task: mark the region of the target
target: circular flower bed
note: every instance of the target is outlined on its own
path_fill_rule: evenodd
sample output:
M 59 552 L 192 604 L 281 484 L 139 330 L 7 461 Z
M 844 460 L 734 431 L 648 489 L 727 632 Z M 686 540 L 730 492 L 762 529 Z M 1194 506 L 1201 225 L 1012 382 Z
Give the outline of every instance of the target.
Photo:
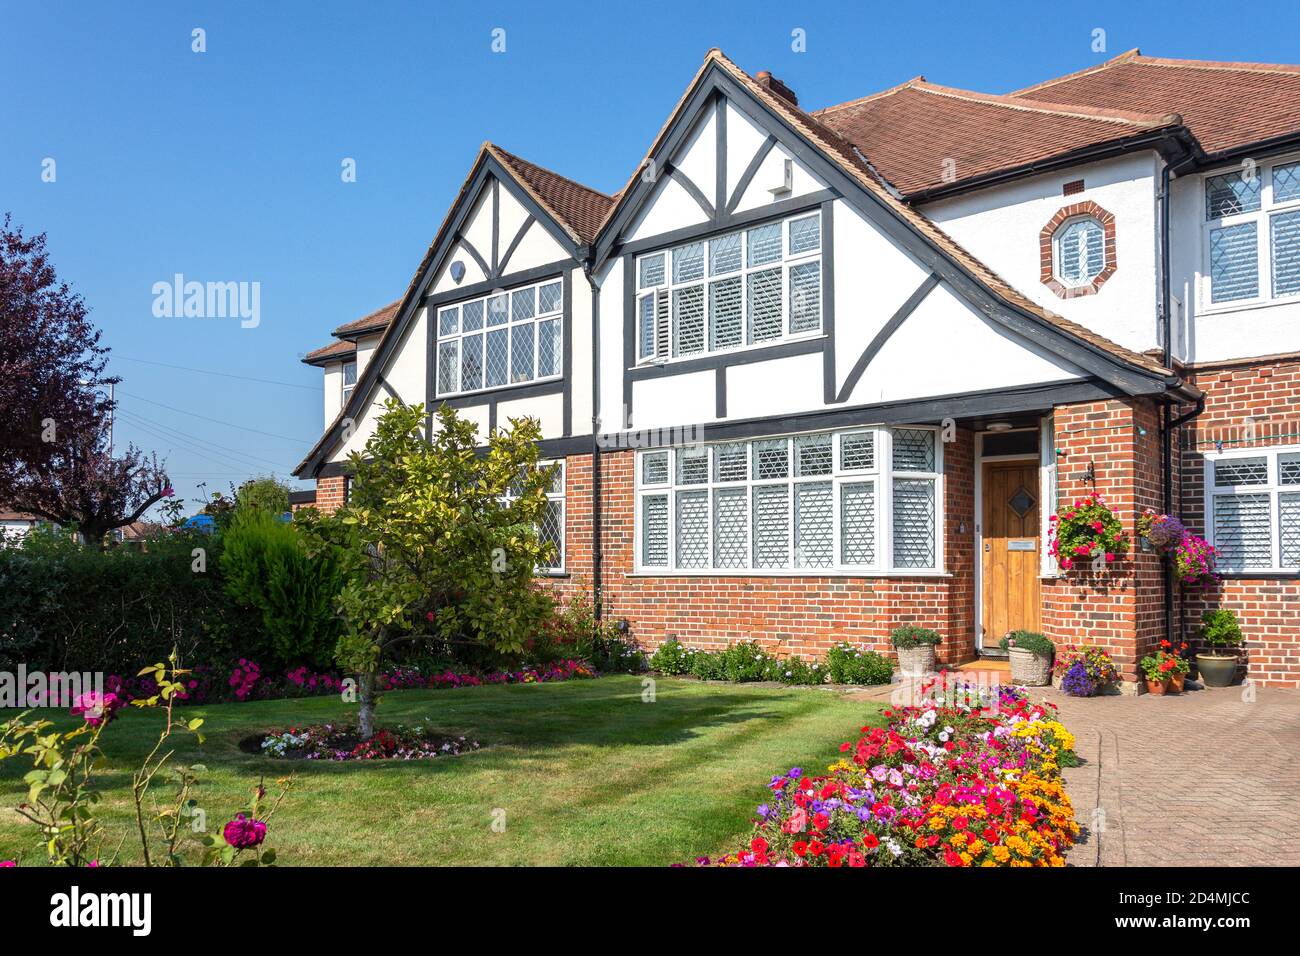
M 245 752 L 263 754 L 274 759 L 343 761 L 350 760 L 414 760 L 456 755 L 481 748 L 481 744 L 464 736 L 452 737 L 439 734 L 423 725 L 399 725 L 377 731 L 371 739 L 364 739 L 355 725 L 337 724 L 321 724 L 246 737 L 239 745 Z

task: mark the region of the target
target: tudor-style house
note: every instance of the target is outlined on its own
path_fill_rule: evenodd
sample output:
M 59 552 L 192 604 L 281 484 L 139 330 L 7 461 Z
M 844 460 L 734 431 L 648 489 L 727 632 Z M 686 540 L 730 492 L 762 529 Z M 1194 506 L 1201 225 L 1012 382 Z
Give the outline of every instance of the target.
M 520 415 L 540 420 L 543 458 L 562 463 L 543 533 L 560 545 L 550 583 L 562 592 L 585 591 L 647 648 L 671 636 L 698 647 L 754 639 L 776 651 L 816 656 L 840 639 L 886 651 L 891 628 L 912 621 L 941 631 L 940 659 L 953 664 L 996 653 L 1006 632 L 1029 627 L 1062 644 L 1099 643 L 1115 657 L 1128 690 L 1137 688 L 1138 660 L 1164 638 L 1196 642 L 1202 611 L 1216 605 L 1236 610 L 1248 640 L 1249 677 L 1262 684 L 1300 687 L 1300 67 L 1158 59 L 1132 53 L 1006 96 L 911 82 L 850 102 L 810 111 L 770 73 L 747 74 L 712 50 L 624 189 L 610 197 L 485 144 L 400 300 L 335 330 L 336 340 L 304 360 L 325 370 L 325 432 L 296 472 L 316 482 L 316 506 L 335 508 L 347 498 L 347 454 L 363 447 L 385 398 L 453 406 L 486 433 Z M 1061 503 L 1096 491 L 1117 513 L 1133 546 L 1105 568 L 1060 569 L 1047 552 L 1048 520 Z M 1185 592 L 1159 555 L 1138 546 L 1137 519 L 1144 509 L 1177 515 L 1216 546 L 1223 583 L 1209 592 Z

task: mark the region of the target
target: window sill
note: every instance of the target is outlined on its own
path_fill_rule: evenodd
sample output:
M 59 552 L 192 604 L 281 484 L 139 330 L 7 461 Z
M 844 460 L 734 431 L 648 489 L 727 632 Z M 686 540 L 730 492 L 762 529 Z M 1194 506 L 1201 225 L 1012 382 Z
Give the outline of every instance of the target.
M 1204 317 L 1217 316 L 1284 306 L 1300 306 L 1300 295 L 1282 298 L 1262 300 L 1251 300 L 1247 302 L 1240 302 L 1226 303 L 1222 305 L 1210 305 L 1199 309 L 1196 315 Z
M 1219 578 L 1226 580 L 1300 580 L 1300 570 L 1260 569 L 1258 570 L 1219 572 Z
M 743 578 L 802 578 L 813 577 L 836 578 L 926 578 L 941 579 L 954 577 L 951 573 L 944 571 L 905 570 L 893 571 L 845 571 L 808 568 L 793 570 L 752 569 L 683 571 L 679 570 L 656 571 L 652 570 L 641 570 L 625 573 L 625 578 L 715 578 L 720 577 Z
M 533 386 L 560 382 L 564 379 L 562 374 L 544 377 L 516 383 L 511 383 L 468 391 L 462 391 L 436 394 L 435 400 L 456 399 L 481 396 L 513 389 L 521 389 Z
M 694 362 L 715 361 L 721 363 L 736 357 L 741 357 L 769 350 L 778 350 L 784 347 L 802 345 L 826 340 L 830 337 L 825 332 L 818 332 L 786 337 L 776 340 L 758 343 L 738 348 L 703 352 L 657 360 L 642 360 L 627 368 L 631 372 L 642 370 L 661 368 L 669 368 Z

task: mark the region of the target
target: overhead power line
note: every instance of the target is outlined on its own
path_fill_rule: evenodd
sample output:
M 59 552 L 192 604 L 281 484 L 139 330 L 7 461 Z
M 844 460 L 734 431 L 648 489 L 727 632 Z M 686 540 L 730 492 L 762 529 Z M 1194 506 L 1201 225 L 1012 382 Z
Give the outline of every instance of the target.
M 314 386 L 306 385 L 212 370 L 189 367 L 113 354 L 111 358 L 168 368 L 265 384 L 269 384 L 318 392 L 323 391 L 323 386 Z
M 311 444 L 311 440 L 266 432 L 207 416 L 125 392 L 119 389 L 118 394 L 164 408 L 181 414 L 244 431 L 269 437 L 296 442 L 302 444 Z

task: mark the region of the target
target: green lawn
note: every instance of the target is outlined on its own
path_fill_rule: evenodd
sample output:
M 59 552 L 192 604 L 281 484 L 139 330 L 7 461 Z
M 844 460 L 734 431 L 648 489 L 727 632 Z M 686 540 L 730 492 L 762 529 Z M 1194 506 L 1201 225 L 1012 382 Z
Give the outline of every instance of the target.
M 208 767 L 198 798 L 215 830 L 247 799 L 248 790 L 264 773 L 269 781 L 291 771 L 295 788 L 273 821 L 268 845 L 276 847 L 281 865 L 662 865 L 737 847 L 771 774 L 794 765 L 820 769 L 838 757 L 837 745 L 881 710 L 874 704 L 847 701 L 832 691 L 713 684 L 660 677 L 655 703 L 643 703 L 641 677 L 615 676 L 588 681 L 389 693 L 379 706 L 380 725 L 429 718 L 443 730 L 478 737 L 486 749 L 460 757 L 395 763 L 274 761 L 240 752 L 238 740 L 260 730 L 343 718 L 356 709 L 332 698 L 244 703 L 185 709 L 205 718 L 203 747 L 186 740 L 177 757 Z M 115 847 L 129 824 L 129 776 L 156 738 L 158 714 L 130 711 L 100 738 L 110 762 L 102 773 L 102 814 Z M 22 799 L 21 775 L 31 768 L 16 759 L 0 764 L 0 859 L 22 854 L 25 864 L 40 859 L 35 831 L 10 809 Z M 494 809 L 505 810 L 505 832 L 492 832 Z M 127 840 L 123 863 L 139 852 Z

